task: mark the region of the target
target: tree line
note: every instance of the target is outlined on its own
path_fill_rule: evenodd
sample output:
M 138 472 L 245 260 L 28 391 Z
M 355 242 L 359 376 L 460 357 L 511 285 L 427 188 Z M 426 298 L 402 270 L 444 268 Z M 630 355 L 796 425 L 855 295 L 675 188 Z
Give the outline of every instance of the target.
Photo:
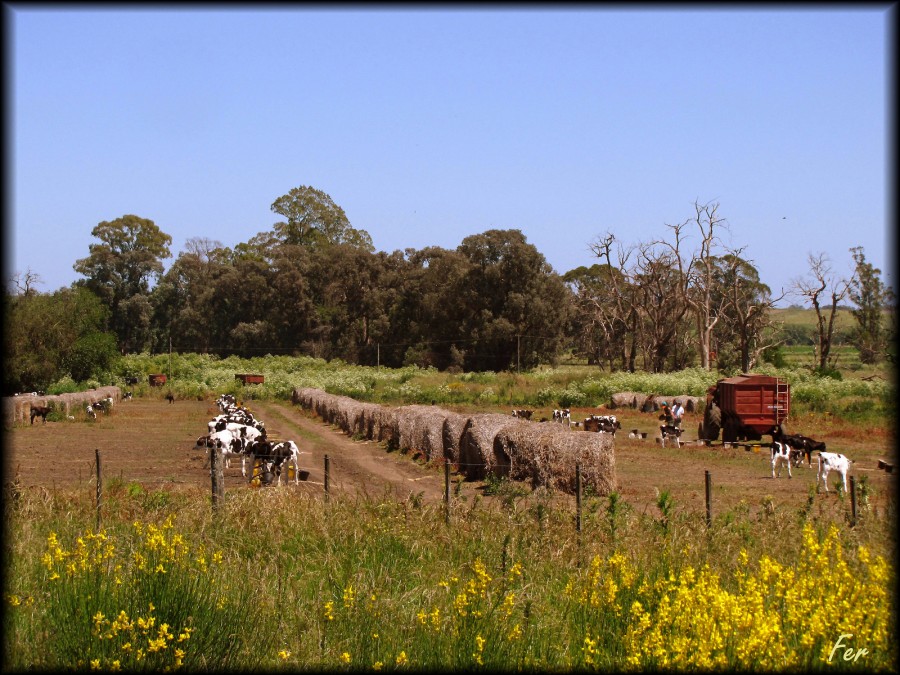
M 162 262 L 171 256 L 172 238 L 149 219 L 130 214 L 95 226 L 87 256 L 76 261 L 73 268 L 84 278 L 51 294 L 37 292 L 38 275 L 16 273 L 5 290 L 6 354 L 3 383 L 7 392 L 43 388 L 65 376 L 79 382 L 109 374 L 118 354 L 169 351 L 232 355 L 299 354 L 357 364 L 396 367 L 412 364 L 463 371 L 529 369 L 570 353 L 609 369 L 668 371 L 695 365 L 747 371 L 776 351 L 781 339 L 770 312 L 783 295 L 774 297 L 742 250 L 724 247 L 720 234 L 729 227 L 715 203 L 695 203 L 692 217 L 667 227 L 666 237 L 628 244 L 609 231 L 590 244 L 597 263 L 558 275 L 519 229 L 493 229 L 464 238 L 455 249 L 432 247 L 389 252 L 376 251 L 367 231 L 353 228 L 343 210 L 325 192 L 303 185 L 276 199 L 270 209 L 283 219 L 232 249 L 213 239 L 192 238 L 166 271 Z M 865 363 L 883 359 L 890 343 L 884 311 L 893 308 L 893 295 L 859 247 L 851 250 L 857 270 L 851 279 L 831 277 L 827 255 L 810 256 L 810 274 L 795 287 L 817 312 L 816 354 L 820 369 L 828 367 L 838 304 L 852 300 L 857 324 L 852 339 Z

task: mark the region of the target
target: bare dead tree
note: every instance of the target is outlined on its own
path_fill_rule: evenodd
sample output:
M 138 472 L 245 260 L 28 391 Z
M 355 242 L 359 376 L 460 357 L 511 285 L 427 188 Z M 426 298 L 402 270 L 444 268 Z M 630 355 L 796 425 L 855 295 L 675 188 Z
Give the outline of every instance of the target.
M 712 335 L 721 315 L 723 299 L 716 280 L 716 249 L 722 245 L 717 230 L 728 229 L 727 221 L 718 215 L 719 204 L 712 202 L 701 204 L 697 199 L 694 203 L 695 216 L 676 225 L 667 225 L 672 231 L 675 240 L 659 242 L 669 248 L 677 264 L 679 275 L 678 293 L 680 301 L 690 309 L 694 316 L 701 367 L 708 370 L 711 366 L 711 353 Z M 700 246 L 687 256 L 683 249 L 683 243 L 689 236 L 688 228 L 693 225 L 699 236 Z
M 818 369 L 825 370 L 832 365 L 831 352 L 833 344 L 834 324 L 839 303 L 846 297 L 849 289 L 849 283 L 846 279 L 840 278 L 834 274 L 829 260 L 825 252 L 816 254 L 809 254 L 808 259 L 810 277 L 797 279 L 794 283 L 795 291 L 807 299 L 815 311 L 817 322 L 816 360 Z
M 592 304 L 597 322 L 602 323 L 605 336 L 611 340 L 619 356 L 623 368 L 633 373 L 636 368 L 636 360 L 640 336 L 640 323 L 630 261 L 635 247 L 625 248 L 617 243 L 614 234 L 608 233 L 596 239 L 590 246 L 590 250 L 605 264 L 606 270 L 604 277 L 605 288 L 599 294 L 595 289 Z
M 13 284 L 16 288 L 17 294 L 28 297 L 37 293 L 35 286 L 44 282 L 39 275 L 28 268 L 24 273 L 16 272 L 12 279 Z

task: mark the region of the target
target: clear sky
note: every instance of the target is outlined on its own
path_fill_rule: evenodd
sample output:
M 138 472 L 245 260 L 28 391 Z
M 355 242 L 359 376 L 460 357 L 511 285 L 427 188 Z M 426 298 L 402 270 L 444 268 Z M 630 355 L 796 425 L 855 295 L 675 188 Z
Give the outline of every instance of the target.
M 79 279 L 72 264 L 88 255 L 93 226 L 129 213 L 150 219 L 173 238 L 171 263 L 192 237 L 206 237 L 232 247 L 275 225 L 271 204 L 294 187 L 308 185 L 326 192 L 344 209 L 353 227 L 369 232 L 378 251 L 458 246 L 464 237 L 491 229 L 520 229 L 558 273 L 595 262 L 588 245 L 607 230 L 627 245 L 669 235 L 666 226 L 691 218 L 694 202 L 716 202 L 730 226 L 724 243 L 743 250 L 775 293 L 808 272 L 807 254 L 827 253 L 837 274 L 852 273 L 851 247 L 859 246 L 893 286 L 893 205 L 888 202 L 892 35 L 889 5 L 716 8 L 698 7 L 505 5 L 487 9 L 447 5 L 365 7 L 201 5 L 189 9 L 149 5 L 137 10 L 115 5 L 39 5 L 7 4 L 7 133 L 6 276 L 31 270 L 42 278 L 37 290 L 50 292 Z

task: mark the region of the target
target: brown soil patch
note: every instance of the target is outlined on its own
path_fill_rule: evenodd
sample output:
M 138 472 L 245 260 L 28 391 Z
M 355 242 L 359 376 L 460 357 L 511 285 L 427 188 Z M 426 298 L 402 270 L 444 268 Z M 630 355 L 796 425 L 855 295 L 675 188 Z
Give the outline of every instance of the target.
M 217 410 L 211 401 L 177 401 L 173 404 L 154 399 L 137 399 L 116 405 L 111 414 L 92 421 L 81 420 L 18 425 L 4 431 L 4 480 L 18 476 L 21 485 L 54 488 L 90 487 L 95 473 L 95 450 L 100 449 L 103 480 L 135 481 L 150 489 L 180 484 L 210 485 L 204 452 L 195 449 L 195 442 Z M 783 469 L 781 478 L 772 480 L 768 449 L 687 446 L 662 448 L 654 439 L 659 423 L 654 414 L 627 410 L 615 410 L 623 425 L 615 440 L 615 460 L 619 495 L 639 510 L 652 509 L 660 491 L 669 491 L 677 506 L 702 511 L 705 503 L 705 470 L 711 473 L 714 512 L 720 512 L 744 501 L 755 511 L 770 496 L 775 505 L 800 506 L 806 501 L 809 487 L 815 484 L 815 468 L 797 467 L 791 480 Z M 269 403 L 247 402 L 275 439 L 293 439 L 301 450 L 301 469 L 310 472 L 307 480 L 291 488 L 321 494 L 324 490 L 324 458 L 329 455 L 331 491 L 344 494 L 389 495 L 403 499 L 416 495 L 427 501 L 441 501 L 444 493 L 444 467 L 425 464 L 413 455 L 386 451 L 382 444 L 354 440 L 300 408 L 287 402 Z M 896 463 L 891 433 L 846 439 L 843 426 L 797 426 L 789 429 L 827 442 L 830 451 L 843 452 L 856 461 L 852 473 L 859 480 L 865 475 L 874 493 L 873 506 L 883 510 L 894 488 L 896 473 L 891 475 L 876 468 L 879 458 Z M 226 490 L 250 489 L 241 477 L 239 463 L 234 461 L 226 473 Z M 467 480 L 460 486 L 462 497 L 483 493 L 484 483 Z M 697 414 L 686 415 L 684 439 L 696 439 Z M 628 439 L 628 431 L 636 428 L 649 434 L 645 440 Z M 572 410 L 573 421 L 598 410 Z M 819 498 L 837 499 L 833 494 Z M 838 478 L 831 476 L 832 488 Z

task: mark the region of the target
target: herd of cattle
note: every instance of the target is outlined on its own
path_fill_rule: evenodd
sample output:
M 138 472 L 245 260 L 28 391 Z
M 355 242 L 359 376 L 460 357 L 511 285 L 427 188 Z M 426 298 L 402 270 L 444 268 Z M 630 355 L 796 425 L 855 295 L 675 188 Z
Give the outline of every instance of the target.
M 207 467 L 212 452 L 218 452 L 228 469 L 232 458 L 241 459 L 241 476 L 247 478 L 249 464 L 251 482 L 257 475 L 256 471 L 258 461 L 260 482 L 267 484 L 274 480 L 280 486 L 282 469 L 289 470 L 293 464 L 295 484 L 299 482 L 299 449 L 293 440 L 274 441 L 268 439 L 264 422 L 255 419 L 250 411 L 237 403 L 233 395 L 223 394 L 215 402 L 221 413 L 208 422 L 208 433 L 197 439 L 195 448 L 207 451 Z M 812 452 L 818 452 L 817 486 L 822 481 L 828 493 L 827 478 L 831 471 L 838 472 L 846 492 L 848 473 L 853 462 L 842 454 L 827 452 L 825 443 L 799 434 L 787 434 L 778 426 L 772 433 L 771 454 L 772 478 L 780 477 L 782 464 L 787 466 L 788 476 L 792 477 L 791 466 L 800 466 L 805 457 L 808 468 L 812 468 Z M 621 424 L 615 415 L 590 415 L 581 422 L 571 422 L 571 409 L 557 409 L 552 412 L 552 421 L 590 431 L 609 434 L 614 437 Z M 98 412 L 109 414 L 114 403 L 111 396 L 86 406 L 86 415 L 95 420 Z M 682 430 L 680 426 L 667 423 L 660 426 L 661 443 L 664 447 L 668 438 L 674 439 L 677 447 Z M 32 426 L 36 417 L 40 417 L 44 423 L 51 410 L 48 406 L 32 405 L 30 414 Z M 525 409 L 512 410 L 512 417 L 530 421 L 533 411 Z M 646 438 L 635 429 L 628 438 Z M 122 400 L 131 400 L 132 392 L 126 391 Z
M 799 434 L 785 434 L 780 426 L 773 431 L 771 447 L 772 478 L 780 477 L 782 463 L 788 467 L 788 476 L 792 478 L 791 465 L 798 467 L 805 457 L 808 467 L 812 468 L 812 452 L 818 452 L 817 485 L 822 482 L 828 493 L 827 479 L 830 472 L 835 471 L 841 478 L 844 490 L 847 491 L 847 476 L 853 462 L 842 454 L 827 452 L 825 443 Z M 615 415 L 590 415 L 581 422 L 571 422 L 571 409 L 557 409 L 552 412 L 552 421 L 591 431 L 614 435 L 621 426 Z M 672 439 L 677 448 L 682 431 L 680 426 L 668 422 L 660 425 L 660 442 L 664 448 L 668 439 Z M 521 419 L 531 419 L 533 410 L 512 410 L 512 416 Z M 647 434 L 642 434 L 635 430 L 629 434 L 629 438 L 645 438 Z
M 287 472 L 286 482 L 290 481 L 290 468 L 292 464 L 294 482 L 298 484 L 300 475 L 298 446 L 293 440 L 274 441 L 268 438 L 264 422 L 255 419 L 250 410 L 236 403 L 235 397 L 229 394 L 222 394 L 215 403 L 222 413 L 209 421 L 207 433 L 197 439 L 195 449 L 204 449 L 207 453 L 207 461 L 203 468 L 211 464 L 212 453 L 218 453 L 224 463 L 225 468 L 230 468 L 231 459 L 236 458 L 241 460 L 241 476 L 251 481 L 258 477 L 262 484 L 270 484 L 274 479 L 280 487 L 282 470 Z M 250 467 L 250 477 L 246 466 Z

